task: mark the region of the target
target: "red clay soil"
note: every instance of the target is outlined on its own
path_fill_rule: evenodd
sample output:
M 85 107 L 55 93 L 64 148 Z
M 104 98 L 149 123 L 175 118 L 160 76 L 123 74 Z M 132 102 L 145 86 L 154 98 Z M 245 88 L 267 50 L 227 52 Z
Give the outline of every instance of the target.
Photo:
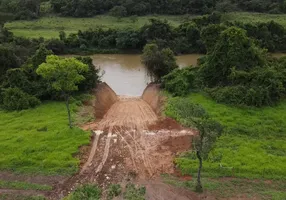
M 192 138 L 194 131 L 183 127 L 175 121 L 169 118 L 159 120 L 154 110 L 148 103 L 148 98 L 152 98 L 152 91 L 155 96 L 159 96 L 157 87 L 148 87 L 152 89 L 147 90 L 148 95 L 145 94 L 145 100 L 138 98 L 118 97 L 114 97 L 108 86 L 103 85 L 99 91 L 97 100 L 101 102 L 94 104 L 103 106 L 99 112 L 105 115 L 99 120 L 84 127 L 89 128 L 94 132 L 94 136 L 92 140 L 92 147 L 84 148 L 80 149 L 85 152 L 80 157 L 85 161 L 80 172 L 71 178 L 56 185 L 55 189 L 50 194 L 50 199 L 59 199 L 71 192 L 78 184 L 87 183 L 96 183 L 105 188 L 111 183 L 123 183 L 131 180 L 135 181 L 136 179 L 145 180 L 150 180 L 160 176 L 163 173 L 174 173 L 174 166 L 173 161 L 175 156 L 179 153 L 189 150 L 191 147 Z M 151 105 L 159 105 L 158 101 L 159 97 Z M 89 156 L 85 154 L 90 149 Z M 103 105 L 106 100 L 108 105 Z

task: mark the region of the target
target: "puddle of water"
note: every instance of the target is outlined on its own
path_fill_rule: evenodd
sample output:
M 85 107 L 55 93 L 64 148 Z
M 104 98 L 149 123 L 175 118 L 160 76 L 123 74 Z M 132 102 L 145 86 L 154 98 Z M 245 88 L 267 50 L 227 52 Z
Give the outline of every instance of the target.
M 137 96 L 141 96 L 148 83 L 152 82 L 147 74 L 145 67 L 142 64 L 140 55 L 118 54 L 97 54 L 91 56 L 94 65 L 100 67 L 101 70 L 105 72 L 102 78 L 102 81 L 106 82 L 116 93 L 118 95 Z M 196 65 L 198 58 L 203 55 L 197 54 L 191 54 L 189 55 L 177 56 L 177 62 L 180 67 L 184 67 L 192 65 Z

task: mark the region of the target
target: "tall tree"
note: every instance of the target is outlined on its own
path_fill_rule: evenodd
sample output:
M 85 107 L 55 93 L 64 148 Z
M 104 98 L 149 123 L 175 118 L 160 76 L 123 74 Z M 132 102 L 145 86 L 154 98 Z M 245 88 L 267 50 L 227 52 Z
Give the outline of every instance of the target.
M 86 78 L 81 74 L 88 71 L 88 65 L 84 64 L 78 60 L 74 58 L 60 58 L 54 55 L 49 55 L 46 59 L 46 63 L 42 63 L 36 71 L 40 75 L 45 79 L 50 82 L 52 87 L 57 91 L 61 92 L 61 93 L 65 99 L 66 106 L 68 114 L 69 125 L 72 129 L 72 124 L 69 103 L 71 93 L 78 90 L 78 84 Z
M 193 147 L 199 162 L 199 164 L 197 176 L 197 180 L 196 191 L 201 192 L 202 192 L 203 189 L 201 181 L 201 172 L 203 165 L 203 160 L 207 158 L 209 153 L 212 149 L 216 141 L 221 134 L 223 129 L 221 125 L 217 122 L 208 118 L 209 117 L 204 117 L 200 119 L 191 119 L 193 123 L 198 130 L 199 131 L 199 135 L 195 136 L 193 142 Z

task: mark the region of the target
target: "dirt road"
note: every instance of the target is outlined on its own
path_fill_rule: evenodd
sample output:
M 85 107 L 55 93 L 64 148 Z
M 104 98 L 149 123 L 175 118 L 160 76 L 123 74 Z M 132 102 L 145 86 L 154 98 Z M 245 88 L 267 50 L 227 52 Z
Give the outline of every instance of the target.
M 57 185 L 55 189 L 50 196 L 53 199 L 58 199 L 66 195 L 74 189 L 77 184 L 88 183 L 96 183 L 105 188 L 111 183 L 119 183 L 124 184 L 130 181 L 145 180 L 150 180 L 157 177 L 163 173 L 173 173 L 174 169 L 173 160 L 176 154 L 190 149 L 192 136 L 195 132 L 182 127 L 173 120 L 169 119 L 159 118 L 153 109 L 158 103 L 151 99 L 152 107 L 148 103 L 148 98 L 152 98 L 152 92 L 157 98 L 158 102 L 160 102 L 158 98 L 158 89 L 151 87 L 147 92 L 148 96 L 144 98 L 126 97 L 115 96 L 115 94 L 106 84 L 101 87 L 96 96 L 100 95 L 95 104 L 95 112 L 99 108 L 102 119 L 83 127 L 93 132 L 93 140 L 89 155 L 78 174 L 63 182 Z

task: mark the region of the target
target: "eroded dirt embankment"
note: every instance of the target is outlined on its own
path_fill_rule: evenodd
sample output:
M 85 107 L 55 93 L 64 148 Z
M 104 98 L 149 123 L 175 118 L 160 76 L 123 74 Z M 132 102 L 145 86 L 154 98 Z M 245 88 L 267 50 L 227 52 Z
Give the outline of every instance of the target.
M 155 85 L 148 86 L 141 97 L 123 97 L 117 96 L 107 84 L 101 84 L 96 93 L 95 113 L 97 117 L 97 121 L 83 127 L 93 132 L 93 139 L 91 149 L 87 160 L 82 167 L 80 172 L 76 175 L 65 181 L 57 185 L 50 198 L 59 199 L 74 189 L 77 184 L 88 183 L 90 182 L 98 184 L 104 188 L 111 183 L 125 183 L 131 180 L 147 180 L 158 177 L 161 173 L 174 173 L 174 167 L 173 161 L 176 154 L 190 149 L 192 136 L 195 133 L 189 129 L 185 129 L 173 120 L 157 117 L 160 111 L 162 99 L 159 94 L 159 87 Z

